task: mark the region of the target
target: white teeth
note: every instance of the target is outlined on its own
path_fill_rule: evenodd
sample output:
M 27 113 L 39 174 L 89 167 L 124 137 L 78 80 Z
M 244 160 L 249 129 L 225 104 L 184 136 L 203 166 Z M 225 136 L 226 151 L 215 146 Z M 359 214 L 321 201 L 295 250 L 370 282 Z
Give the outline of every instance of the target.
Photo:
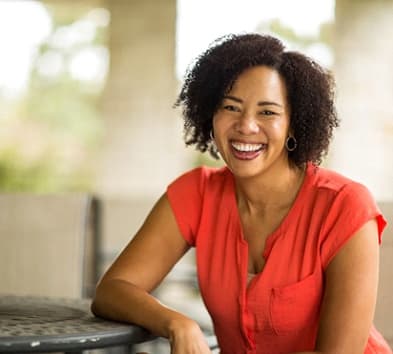
M 237 150 L 243 152 L 250 152 L 259 150 L 265 145 L 263 144 L 250 144 L 235 142 L 231 142 L 231 145 Z

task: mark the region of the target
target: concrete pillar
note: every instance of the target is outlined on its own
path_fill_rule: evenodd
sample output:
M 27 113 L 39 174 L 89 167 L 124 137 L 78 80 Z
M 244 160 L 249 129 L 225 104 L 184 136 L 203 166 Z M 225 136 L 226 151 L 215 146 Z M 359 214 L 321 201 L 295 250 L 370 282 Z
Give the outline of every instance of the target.
M 104 141 L 100 155 L 97 190 L 105 196 L 118 197 L 150 197 L 155 198 L 164 191 L 167 184 L 184 169 L 184 145 L 182 141 L 182 124 L 177 112 L 172 108 L 176 95 L 177 84 L 175 76 L 175 42 L 176 0 L 107 0 L 106 4 L 111 16 L 109 45 L 110 53 L 110 69 L 108 79 L 102 100 L 102 109 L 104 116 Z
M 378 200 L 393 200 L 393 194 L 393 40 L 393 23 L 392 19 L 393 9 L 393 0 L 336 0 L 335 70 L 338 87 L 338 111 L 342 120 L 341 127 L 337 133 L 329 160 L 329 166 L 367 185 Z

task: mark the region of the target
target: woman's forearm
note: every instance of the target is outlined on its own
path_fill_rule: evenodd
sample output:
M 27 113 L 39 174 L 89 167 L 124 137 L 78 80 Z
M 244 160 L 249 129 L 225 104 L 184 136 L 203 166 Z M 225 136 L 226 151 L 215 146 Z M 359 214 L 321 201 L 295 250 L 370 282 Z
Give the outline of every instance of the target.
M 183 315 L 163 305 L 159 301 L 144 290 L 128 282 L 118 279 L 112 279 L 103 282 L 97 287 L 96 294 L 91 307 L 92 311 L 95 315 L 110 319 L 132 323 L 145 328 L 156 335 L 170 339 L 176 329 L 181 326 L 198 326 L 195 322 Z

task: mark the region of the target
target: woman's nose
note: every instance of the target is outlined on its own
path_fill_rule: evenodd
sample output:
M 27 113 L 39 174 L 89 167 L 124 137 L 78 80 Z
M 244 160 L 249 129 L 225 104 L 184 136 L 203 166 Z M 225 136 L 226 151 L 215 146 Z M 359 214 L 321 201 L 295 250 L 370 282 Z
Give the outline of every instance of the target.
M 243 114 L 239 119 L 236 125 L 236 131 L 242 134 L 246 135 L 255 134 L 259 132 L 259 126 L 257 121 L 254 115 L 252 114 Z

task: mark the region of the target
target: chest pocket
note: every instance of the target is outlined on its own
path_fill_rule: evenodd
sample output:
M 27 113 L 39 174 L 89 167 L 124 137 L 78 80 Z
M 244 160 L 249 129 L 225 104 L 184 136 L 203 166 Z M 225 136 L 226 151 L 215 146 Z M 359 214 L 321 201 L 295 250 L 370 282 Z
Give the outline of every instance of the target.
M 316 326 L 319 316 L 323 290 L 322 279 L 319 274 L 315 273 L 298 282 L 284 287 L 272 288 L 270 298 L 270 318 L 272 327 L 277 334 L 286 334 L 304 329 L 305 327 Z

